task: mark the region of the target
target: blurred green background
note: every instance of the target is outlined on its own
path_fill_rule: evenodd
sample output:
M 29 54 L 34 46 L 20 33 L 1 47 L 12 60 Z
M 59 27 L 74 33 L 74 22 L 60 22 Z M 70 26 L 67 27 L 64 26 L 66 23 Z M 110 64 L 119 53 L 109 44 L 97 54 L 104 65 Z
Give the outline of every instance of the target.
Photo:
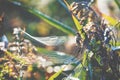
M 16 3 L 17 5 L 11 3 L 9 1 L 5 0 L 0 0 L 0 10 L 1 14 L 3 12 L 5 13 L 6 21 L 7 31 L 11 31 L 12 33 L 11 27 L 18 26 L 24 26 L 26 27 L 26 31 L 32 35 L 37 36 L 50 36 L 57 35 L 55 36 L 62 35 L 69 35 L 59 30 L 54 27 L 53 27 L 44 21 L 32 14 L 27 11 L 23 8 L 19 6 L 18 6 L 21 3 L 24 5 L 30 8 L 34 8 L 42 12 L 42 13 L 47 15 L 54 19 L 55 19 L 75 29 L 75 27 L 70 15 L 68 14 L 70 14 L 62 5 L 62 0 L 9 0 L 11 1 L 15 1 L 20 2 L 20 3 Z M 95 8 L 97 7 L 99 11 L 100 11 L 111 16 L 111 17 L 115 18 L 119 20 L 120 16 L 119 15 L 120 11 L 118 6 L 117 5 L 114 0 L 101 0 L 95 0 L 93 6 Z M 70 3 L 74 1 L 83 1 L 81 0 L 68 0 L 69 4 Z M 104 8 L 103 10 L 102 8 L 102 4 Z M 104 5 L 103 2 L 103 1 L 104 1 Z M 105 5 L 107 6 L 104 6 Z
M 32 14 L 28 12 L 23 8 L 13 4 L 7 1 L 1 0 L 0 1 L 0 10 L 1 14 L 3 11 L 5 14 L 6 24 L 5 24 L 7 28 L 8 33 L 9 31 L 12 32 L 11 28 L 18 26 L 24 26 L 26 27 L 26 31 L 30 34 L 34 36 L 48 36 L 69 35 L 65 33 L 63 33 L 63 32 L 59 30 L 54 27 L 53 27 L 44 21 Z M 70 16 L 64 8 L 57 0 L 47 0 L 49 1 L 38 0 L 32 1 L 34 0 L 17 0 L 19 1 L 28 7 L 33 8 L 35 8 L 39 10 L 45 14 L 59 21 L 72 27 L 74 27 L 73 21 L 72 20 Z

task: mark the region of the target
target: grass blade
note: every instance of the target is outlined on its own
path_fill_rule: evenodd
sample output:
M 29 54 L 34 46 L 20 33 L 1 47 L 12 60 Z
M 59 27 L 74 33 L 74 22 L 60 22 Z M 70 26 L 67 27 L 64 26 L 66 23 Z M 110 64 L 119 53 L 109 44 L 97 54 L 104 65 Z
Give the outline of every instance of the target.
M 85 38 L 85 34 L 82 30 L 82 24 L 81 26 L 79 22 L 74 15 L 72 15 L 72 17 L 77 29 L 80 34 L 82 39 L 84 40 Z
M 84 40 L 85 38 L 85 33 L 82 32 L 82 27 L 84 26 L 80 25 L 80 24 L 76 17 L 72 14 L 72 17 L 77 29 L 80 34 L 82 39 Z M 70 5 L 65 1 L 67 0 L 64 0 L 65 3 L 69 10 L 71 9 Z
M 62 68 L 61 70 L 52 75 L 48 80 L 55 80 L 55 78 L 56 78 L 63 72 Z
M 74 58 L 76 58 L 72 56 L 62 52 L 56 51 L 52 51 L 42 48 L 38 47 L 37 50 L 38 53 L 45 56 L 49 58 L 49 60 L 50 60 L 55 64 L 64 64 L 64 62 Z M 72 61 L 70 62 L 74 64 L 76 62 Z
M 40 45 L 53 46 L 58 46 L 64 44 L 68 41 L 69 37 L 67 36 L 54 36 L 40 37 L 35 37 L 26 32 L 22 30 L 20 31 L 24 33 L 24 37 L 28 39 L 34 43 L 35 41 L 37 45 L 39 44 Z
M 21 7 L 30 13 L 31 13 L 41 19 L 53 26 L 58 29 L 68 34 L 75 35 L 75 30 L 72 28 L 54 19 L 44 14 L 36 9 L 30 8 L 29 8 L 23 4 L 22 5 L 19 1 L 15 0 L 9 0 L 9 2 L 13 3 L 13 4 Z
M 108 21 L 110 25 L 114 26 L 120 21 L 118 21 L 115 19 L 105 14 L 102 14 L 103 18 L 104 18 Z
M 79 78 L 81 80 L 86 80 L 86 77 L 87 73 L 85 68 L 88 64 L 87 59 L 87 54 L 88 53 L 84 52 L 83 59 L 81 63 L 77 66 L 73 75 L 75 78 Z

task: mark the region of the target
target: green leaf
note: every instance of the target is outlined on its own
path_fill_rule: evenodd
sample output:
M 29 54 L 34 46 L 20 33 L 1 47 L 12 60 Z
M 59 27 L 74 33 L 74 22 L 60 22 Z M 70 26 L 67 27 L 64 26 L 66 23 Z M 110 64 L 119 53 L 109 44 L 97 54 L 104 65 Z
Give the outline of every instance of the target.
M 120 1 L 119 0 L 115 0 L 115 2 L 119 8 L 120 10 Z
M 72 75 L 76 78 L 79 78 L 81 80 L 86 80 L 86 77 L 87 73 L 82 64 L 79 64 L 76 70 L 75 71 L 74 75 Z
M 63 69 L 60 70 L 51 76 L 48 80 L 53 80 L 59 76 L 63 71 Z
M 52 46 L 57 46 L 65 44 L 67 42 L 69 41 L 67 40 L 71 39 L 67 36 L 53 36 L 41 37 L 37 37 L 33 36 L 26 32 L 22 30 L 20 31 L 24 33 L 24 37 L 28 39 L 32 42 L 36 44 L 33 45 L 39 45 Z
M 99 65 L 102 66 L 101 61 L 101 57 L 99 55 L 95 55 L 95 58 Z
M 104 18 L 108 21 L 110 25 L 115 26 L 119 21 L 105 14 L 102 14 L 103 18 Z
M 56 51 L 50 51 L 43 48 L 39 48 L 41 47 L 37 48 L 37 52 L 38 52 L 43 55 L 49 58 L 50 61 L 51 59 L 54 64 L 65 64 L 63 63 L 67 60 L 65 59 L 69 59 L 69 61 L 72 57 L 73 59 L 73 57 L 67 54 L 62 53 L 62 55 L 60 54 L 61 55 L 57 54 L 60 52 Z M 48 80 L 53 80 L 59 76 L 63 71 L 63 69 L 66 67 L 63 68 L 57 72 L 52 75 Z
M 75 24 L 78 31 L 81 31 L 82 29 L 82 25 L 80 25 L 80 24 L 76 17 L 72 14 L 72 17 Z
M 88 66 L 87 55 L 86 50 L 83 54 L 83 58 L 81 63 L 76 67 L 75 72 L 73 75 L 75 78 L 79 78 L 81 80 L 86 80 L 87 71 L 86 71 L 85 67 Z
M 65 61 L 68 60 L 72 59 L 74 57 L 72 56 L 62 52 L 56 51 L 52 51 L 42 48 L 38 47 L 37 50 L 38 53 L 49 58 L 49 60 L 50 60 L 55 64 L 64 64 Z M 73 63 L 75 62 L 70 62 Z
M 72 28 L 54 19 L 48 16 L 41 12 L 36 9 L 35 9 L 28 7 L 21 3 L 17 0 L 9 0 L 9 2 L 13 3 L 13 4 L 21 7 L 30 13 L 31 13 L 39 18 L 40 18 L 54 27 L 68 34 L 75 35 L 75 30 Z
M 81 26 L 80 24 L 76 17 L 72 14 L 72 17 L 77 29 L 77 30 L 81 32 L 82 28 L 82 24 Z M 68 9 L 71 11 L 70 9 L 71 9 L 70 5 L 68 4 L 66 0 L 64 0 L 65 3 Z
M 77 29 L 80 34 L 82 39 L 84 40 L 85 38 L 85 33 L 82 31 L 82 27 L 84 26 L 80 25 L 80 24 L 76 17 L 72 14 L 72 17 Z M 65 1 L 67 0 L 64 0 L 64 1 L 70 11 L 71 8 L 70 5 Z
M 83 58 L 83 60 L 82 63 L 84 67 L 86 65 L 87 57 L 87 53 L 84 53 Z
M 72 17 L 77 29 L 80 34 L 82 39 L 84 40 L 85 38 L 85 34 L 82 30 L 82 27 L 84 26 L 80 25 L 80 24 L 76 17 L 72 14 Z

